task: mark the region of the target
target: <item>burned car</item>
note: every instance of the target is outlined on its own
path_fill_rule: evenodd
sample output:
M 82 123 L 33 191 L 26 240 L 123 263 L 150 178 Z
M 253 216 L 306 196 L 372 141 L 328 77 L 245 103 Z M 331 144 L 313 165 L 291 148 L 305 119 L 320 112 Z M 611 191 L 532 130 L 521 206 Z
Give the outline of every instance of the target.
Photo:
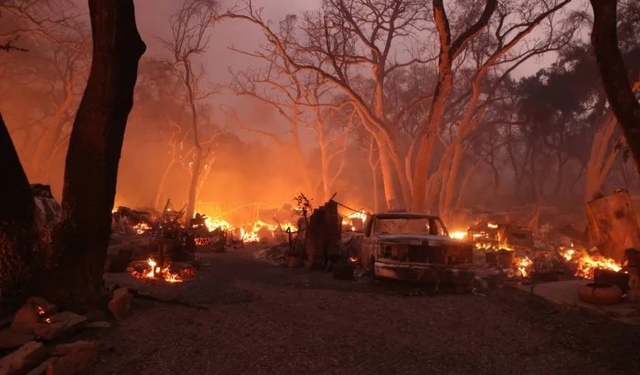
M 467 242 L 450 238 L 447 229 L 439 217 L 425 214 L 407 213 L 385 213 L 371 216 L 367 222 L 365 233 L 361 238 L 359 259 L 362 267 L 374 277 L 389 278 L 408 281 L 429 282 L 443 282 L 443 277 L 452 275 L 452 270 L 469 268 L 472 264 L 473 252 L 473 245 Z

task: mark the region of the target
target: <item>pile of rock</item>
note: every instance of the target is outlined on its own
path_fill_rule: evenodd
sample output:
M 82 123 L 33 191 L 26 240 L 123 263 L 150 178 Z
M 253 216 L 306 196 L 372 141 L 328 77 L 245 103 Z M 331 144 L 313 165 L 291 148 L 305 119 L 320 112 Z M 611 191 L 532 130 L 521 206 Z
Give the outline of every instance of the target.
M 110 323 L 106 321 L 91 321 L 85 316 L 76 314 L 68 311 L 58 312 L 56 306 L 41 298 L 31 297 L 16 313 L 9 325 L 0 331 L 0 350 L 4 356 L 0 361 L 0 375 L 15 375 L 19 374 L 38 375 L 44 374 L 69 375 L 88 373 L 98 357 L 98 344 L 94 341 L 73 341 L 73 337 L 83 330 L 92 328 L 97 329 L 110 327 Z M 116 319 L 122 319 L 130 309 L 133 296 L 126 287 L 114 291 L 109 304 L 111 315 Z

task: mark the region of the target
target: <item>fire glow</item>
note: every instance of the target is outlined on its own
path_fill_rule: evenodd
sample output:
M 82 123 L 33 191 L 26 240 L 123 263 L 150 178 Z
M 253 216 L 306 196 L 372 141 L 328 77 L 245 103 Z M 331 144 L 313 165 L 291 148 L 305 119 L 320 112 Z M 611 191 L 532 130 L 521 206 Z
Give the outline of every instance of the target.
M 237 227 L 222 219 L 212 219 L 208 218 L 204 221 L 206 226 L 209 231 L 220 229 L 231 232 L 235 232 L 239 237 L 238 239 L 248 243 L 259 243 L 261 238 L 265 237 L 268 232 L 271 236 L 279 231 L 283 232 L 289 229 L 292 233 L 297 231 L 297 227 L 290 223 L 285 223 L 277 225 L 268 224 L 260 220 L 255 221 L 254 223 Z
M 466 240 L 468 235 L 469 234 L 465 231 L 454 231 L 449 234 L 450 239 L 451 238 L 461 240 Z

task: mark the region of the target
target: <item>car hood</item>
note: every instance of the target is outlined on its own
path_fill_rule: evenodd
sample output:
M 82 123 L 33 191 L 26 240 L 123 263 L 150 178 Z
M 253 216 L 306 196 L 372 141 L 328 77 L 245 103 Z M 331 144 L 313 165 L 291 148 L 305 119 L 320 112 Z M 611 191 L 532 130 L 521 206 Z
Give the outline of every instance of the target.
M 422 234 L 378 234 L 374 235 L 381 243 L 385 243 L 415 245 L 421 245 L 425 242 L 458 242 L 448 237 L 438 236 Z

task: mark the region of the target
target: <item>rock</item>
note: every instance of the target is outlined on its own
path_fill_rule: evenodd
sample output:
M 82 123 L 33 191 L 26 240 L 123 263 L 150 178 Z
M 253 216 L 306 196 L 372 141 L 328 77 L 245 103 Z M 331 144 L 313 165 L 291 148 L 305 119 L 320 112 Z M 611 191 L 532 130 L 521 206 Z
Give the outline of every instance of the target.
M 52 340 L 71 336 L 86 326 L 87 322 L 87 318 L 86 317 L 69 312 L 64 312 L 51 316 L 50 323 L 38 323 L 35 327 L 35 335 L 47 340 Z
M 23 374 L 34 368 L 44 361 L 47 357 L 48 351 L 42 343 L 31 341 L 10 354 L 0 359 L 0 375 L 6 375 Z
M 80 341 L 72 343 L 56 346 L 52 355 L 60 358 L 48 367 L 46 375 L 72 375 L 89 373 L 93 364 L 97 361 L 98 355 L 98 346 L 96 342 L 90 341 Z
M 17 311 L 15 315 L 12 323 L 10 327 L 12 330 L 30 334 L 34 332 L 34 328 L 40 320 L 40 315 L 38 314 L 37 307 L 35 307 L 30 304 L 25 304 Z
M 30 297 L 27 301 L 27 304 L 29 304 L 33 305 L 37 307 L 41 307 L 43 311 L 41 315 L 53 314 L 55 313 L 57 308 L 56 305 L 50 303 L 44 299 L 43 298 L 32 296 L 34 297 Z
M 131 303 L 133 296 L 126 287 L 124 288 L 119 288 L 113 292 L 113 296 L 111 300 L 108 305 L 109 309 L 115 318 L 115 319 L 120 320 L 124 318 L 129 311 L 131 307 Z
M 49 367 L 59 359 L 58 357 L 53 357 L 55 358 L 50 358 L 45 361 L 41 364 L 26 374 L 27 375 L 45 375 Z
M 14 330 L 30 334 L 34 332 L 35 325 L 40 321 L 42 317 L 56 312 L 56 306 L 50 303 L 44 299 L 39 297 L 30 297 L 26 302 L 16 313 L 11 325 L 11 329 Z
M 19 331 L 8 329 L 0 331 L 0 348 L 17 348 L 33 340 L 33 335 L 29 334 Z
M 111 328 L 110 327 L 110 323 L 106 321 L 94 321 L 96 322 L 91 322 L 87 324 L 86 328 L 103 329 Z

